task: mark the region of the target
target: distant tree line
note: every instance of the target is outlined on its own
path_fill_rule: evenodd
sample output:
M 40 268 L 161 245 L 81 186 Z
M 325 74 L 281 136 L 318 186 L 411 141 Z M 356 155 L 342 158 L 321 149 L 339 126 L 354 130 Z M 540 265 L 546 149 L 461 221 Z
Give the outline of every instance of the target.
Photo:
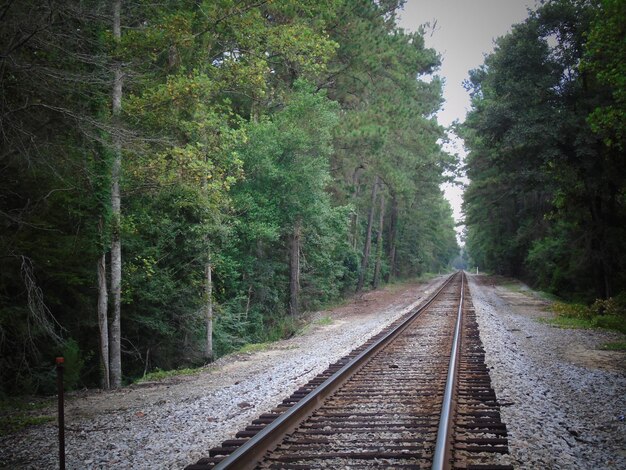
M 423 32 L 407 33 L 396 26 L 399 0 L 242 0 L 170 1 L 27 0 L 0 5 L 0 265 L 0 393 L 47 392 L 53 384 L 52 365 L 55 354 L 67 356 L 69 385 L 115 387 L 156 368 L 167 369 L 200 364 L 250 343 L 271 340 L 291 335 L 297 316 L 347 294 L 396 279 L 445 268 L 458 253 L 451 211 L 439 187 L 457 162 L 438 145 L 446 135 L 433 116 L 442 104 L 441 81 L 430 77 L 440 63 L 436 52 L 424 46 Z
M 471 72 L 467 85 L 472 97 L 472 109 L 462 129 L 469 151 L 467 172 L 471 180 L 465 196 L 468 250 L 474 262 L 484 269 L 507 275 L 520 276 L 551 292 L 585 301 L 618 295 L 626 289 L 626 62 L 626 3 L 622 0 L 551 0 L 545 2 L 525 21 L 497 41 L 495 52 L 487 57 L 483 66 Z

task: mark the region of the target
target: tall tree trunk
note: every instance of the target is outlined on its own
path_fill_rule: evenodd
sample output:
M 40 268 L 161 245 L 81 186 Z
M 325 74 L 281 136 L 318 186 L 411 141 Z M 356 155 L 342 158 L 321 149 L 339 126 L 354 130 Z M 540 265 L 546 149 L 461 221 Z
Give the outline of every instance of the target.
M 362 262 L 356 291 L 359 292 L 362 290 L 368 265 L 371 247 L 371 238 L 377 191 L 379 183 L 379 178 L 377 175 L 372 189 L 371 202 L 369 208 L 368 221 L 365 244 L 364 246 Z
M 600 195 L 593 189 L 594 185 L 590 181 L 589 177 L 583 176 L 584 185 L 587 195 L 587 199 L 591 216 L 592 226 L 590 235 L 590 244 L 592 263 L 596 284 L 597 296 L 603 298 L 609 298 L 611 295 L 610 265 L 605 247 L 605 236 L 607 224 L 602 209 L 603 201 Z
M 114 156 L 111 177 L 111 193 L 112 221 L 113 225 L 111 247 L 111 292 L 113 299 L 113 316 L 110 331 L 110 364 L 111 384 L 112 388 L 120 388 L 122 379 L 121 354 L 121 289 L 122 267 L 120 222 L 121 216 L 120 177 L 121 169 L 122 150 L 121 137 L 114 130 L 113 137 Z M 120 63 L 115 63 L 114 68 L 114 81 L 112 95 L 112 113 L 114 122 L 118 121 L 121 112 L 123 77 Z M 121 0 L 114 0 L 113 5 L 113 36 L 116 42 L 121 41 L 121 26 L 120 22 L 121 6 Z
M 109 362 L 109 344 L 108 321 L 108 298 L 106 272 L 106 254 L 103 252 L 97 266 L 98 288 L 98 305 L 97 309 L 100 338 L 101 383 L 101 388 L 106 389 L 110 389 Z
M 213 333 L 213 306 L 212 293 L 213 289 L 212 278 L 212 265 L 210 259 L 205 266 L 205 287 L 206 303 L 205 310 L 206 332 L 206 344 L 205 357 L 208 361 L 212 361 L 213 357 L 213 341 L 212 337 Z
M 360 171 L 364 166 L 360 165 L 355 168 L 352 177 L 352 185 L 354 189 L 353 192 L 352 197 L 354 204 L 355 209 L 352 218 L 352 229 L 351 233 L 352 239 L 352 247 L 356 250 L 358 239 L 358 212 L 356 209 L 357 201 L 359 194 L 359 179 Z
M 356 251 L 358 239 L 358 232 L 359 220 L 358 211 L 355 206 L 355 208 L 352 219 L 352 226 L 353 224 L 352 233 L 352 248 Z
M 299 314 L 299 301 L 300 279 L 300 256 L 301 234 L 301 221 L 299 218 L 296 222 L 290 243 L 290 290 L 289 311 L 290 315 L 295 316 Z
M 208 252 L 208 258 L 205 267 L 205 294 L 206 298 L 205 311 L 206 335 L 205 354 L 206 361 L 212 361 L 214 357 L 213 346 L 213 293 L 212 270 L 212 265 L 210 241 L 210 236 L 207 229 L 205 240 Z M 208 180 L 210 176 L 209 167 L 210 160 L 208 154 L 205 157 L 206 173 L 202 185 L 203 191 L 208 198 L 209 193 Z M 203 142 L 208 148 L 208 140 L 206 134 L 203 135 Z
M 251 302 L 251 298 L 253 289 L 252 284 L 250 284 L 248 290 L 246 305 L 244 315 L 244 320 L 247 321 Z
M 373 283 L 373 287 L 376 288 L 379 286 L 381 265 L 383 249 L 382 245 L 383 237 L 382 237 L 384 226 L 384 222 L 385 200 L 384 193 L 381 193 L 380 198 L 380 204 L 379 227 L 377 237 L 376 248 L 376 252 L 377 252 L 375 268 Z
M 396 275 L 396 253 L 397 231 L 398 205 L 396 197 L 392 193 L 392 199 L 390 219 L 389 240 L 389 246 L 388 257 L 390 265 L 389 268 L 389 272 L 387 276 L 387 282 L 390 278 L 394 278 Z

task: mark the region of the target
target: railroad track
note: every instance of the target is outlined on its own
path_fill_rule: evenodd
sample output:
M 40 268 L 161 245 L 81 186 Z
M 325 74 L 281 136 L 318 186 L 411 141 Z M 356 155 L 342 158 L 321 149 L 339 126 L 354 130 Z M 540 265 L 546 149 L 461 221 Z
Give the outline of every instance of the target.
M 499 408 L 490 380 L 473 308 L 463 273 L 455 273 L 429 299 L 306 384 L 270 412 L 260 416 L 232 439 L 224 441 L 221 446 L 209 450 L 209 456 L 185 468 L 189 470 L 266 468 L 289 469 L 450 468 L 482 470 L 509 470 L 511 466 L 501 464 L 501 456 L 508 453 L 506 425 L 500 421 Z

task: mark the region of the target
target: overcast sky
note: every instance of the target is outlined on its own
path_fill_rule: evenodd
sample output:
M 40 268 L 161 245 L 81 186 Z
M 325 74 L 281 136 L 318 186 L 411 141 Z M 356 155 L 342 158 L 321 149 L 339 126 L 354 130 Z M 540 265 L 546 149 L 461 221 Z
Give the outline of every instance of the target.
M 407 0 L 399 19 L 399 25 L 406 30 L 415 31 L 421 24 L 430 23 L 425 39 L 427 47 L 433 47 L 442 57 L 442 65 L 438 74 L 445 79 L 444 96 L 445 100 L 444 109 L 438 113 L 438 121 L 446 127 L 456 120 L 463 121 L 470 106 L 469 95 L 464 89 L 462 83 L 468 76 L 468 70 L 481 66 L 485 55 L 493 51 L 493 43 L 494 39 L 507 33 L 513 24 L 522 22 L 527 16 L 528 7 L 534 9 L 535 0 Z M 460 220 L 461 216 L 460 207 L 462 198 L 460 189 L 447 187 L 445 192 L 453 207 L 455 219 Z M 462 145 L 456 144 L 456 151 L 463 155 Z

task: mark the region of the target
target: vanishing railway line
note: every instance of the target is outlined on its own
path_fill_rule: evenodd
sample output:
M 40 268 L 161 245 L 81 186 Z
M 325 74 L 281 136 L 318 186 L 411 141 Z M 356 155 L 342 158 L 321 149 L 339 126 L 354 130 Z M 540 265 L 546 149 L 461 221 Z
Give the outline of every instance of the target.
M 233 439 L 224 441 L 221 447 L 210 449 L 209 456 L 190 466 L 186 470 L 266 468 L 297 469 L 342 468 L 452 468 L 504 470 L 512 467 L 499 464 L 501 455 L 508 453 L 506 426 L 500 421 L 499 408 L 490 381 L 469 292 L 461 272 L 449 278 L 428 301 L 401 318 L 298 390 L 269 413 L 263 414 Z

